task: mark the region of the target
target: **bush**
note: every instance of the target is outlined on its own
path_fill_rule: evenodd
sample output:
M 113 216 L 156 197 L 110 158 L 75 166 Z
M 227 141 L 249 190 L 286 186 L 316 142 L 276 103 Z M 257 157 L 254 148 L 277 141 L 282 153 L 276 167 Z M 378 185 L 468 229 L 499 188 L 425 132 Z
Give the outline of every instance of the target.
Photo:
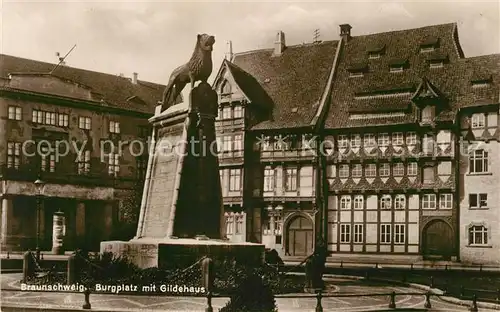
M 277 311 L 273 293 L 270 287 L 265 283 L 261 277 L 255 274 L 250 275 L 245 277 L 234 293 L 231 295 L 230 300 L 219 312 L 273 312 Z

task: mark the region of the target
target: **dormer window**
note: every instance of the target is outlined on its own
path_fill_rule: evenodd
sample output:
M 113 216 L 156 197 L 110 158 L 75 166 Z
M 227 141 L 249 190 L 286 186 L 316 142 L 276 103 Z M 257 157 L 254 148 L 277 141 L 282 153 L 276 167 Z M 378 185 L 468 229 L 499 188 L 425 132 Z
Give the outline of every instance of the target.
M 423 53 L 427 52 L 431 52 L 435 50 L 435 47 L 433 46 L 424 46 L 420 48 L 420 52 Z
M 431 37 L 429 37 L 421 42 L 420 45 L 420 52 L 423 53 L 431 52 L 435 50 L 439 45 L 439 38 Z
M 429 63 L 429 67 L 432 68 L 442 68 L 444 66 L 444 62 L 442 61 L 434 60 L 436 61 L 430 61 Z
M 349 73 L 349 77 L 363 77 L 366 72 L 368 71 L 368 67 L 367 63 L 356 63 L 348 66 L 347 70 Z
M 390 66 L 390 72 L 394 73 L 399 72 L 403 72 L 404 69 L 403 66 Z
M 488 87 L 491 85 L 492 79 L 491 74 L 490 76 L 484 75 L 474 75 L 476 76 L 471 79 L 471 84 L 473 88 L 481 88 Z
M 384 54 L 385 50 L 385 45 L 383 45 L 377 44 L 379 45 L 374 45 L 370 46 L 367 50 L 369 59 L 377 59 L 381 57 Z
M 392 72 L 403 72 L 404 70 L 408 65 L 408 59 L 399 58 L 395 58 L 389 61 L 389 71 Z
M 350 72 L 349 75 L 349 77 L 353 78 L 358 77 L 363 77 L 364 75 L 364 73 L 362 72 Z

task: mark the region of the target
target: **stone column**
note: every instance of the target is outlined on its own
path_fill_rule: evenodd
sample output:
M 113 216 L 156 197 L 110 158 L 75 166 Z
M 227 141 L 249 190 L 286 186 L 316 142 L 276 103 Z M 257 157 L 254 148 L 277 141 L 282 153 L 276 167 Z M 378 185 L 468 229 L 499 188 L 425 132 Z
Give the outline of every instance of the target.
M 13 209 L 12 198 L 10 198 L 5 195 L 1 196 L 1 246 L 3 250 L 9 250 L 9 241 L 11 233 L 11 221 L 13 217 Z

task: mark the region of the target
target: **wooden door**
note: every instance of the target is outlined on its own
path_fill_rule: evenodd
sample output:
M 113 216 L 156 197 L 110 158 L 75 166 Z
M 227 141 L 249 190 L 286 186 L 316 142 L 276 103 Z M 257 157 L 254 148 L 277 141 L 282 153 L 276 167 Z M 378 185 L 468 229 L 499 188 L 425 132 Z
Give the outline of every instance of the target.
M 307 256 L 311 254 L 313 249 L 313 225 L 311 221 L 303 216 L 299 216 L 292 220 L 289 225 L 288 230 L 288 253 L 292 256 Z
M 423 253 L 424 257 L 429 258 L 434 258 L 449 259 L 453 252 L 454 241 L 453 240 L 452 230 L 450 226 L 443 221 L 439 220 L 435 220 L 430 222 L 424 229 L 423 246 Z

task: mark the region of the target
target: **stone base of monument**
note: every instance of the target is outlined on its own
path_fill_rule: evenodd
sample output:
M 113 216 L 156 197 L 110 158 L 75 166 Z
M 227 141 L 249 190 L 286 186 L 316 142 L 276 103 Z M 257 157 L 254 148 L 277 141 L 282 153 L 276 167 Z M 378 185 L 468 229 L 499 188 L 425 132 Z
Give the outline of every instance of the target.
M 249 243 L 233 243 L 226 241 L 218 240 L 177 239 L 157 240 L 148 238 L 128 241 L 102 241 L 100 248 L 101 253 L 111 253 L 115 257 L 125 257 L 140 268 L 158 267 L 162 268 L 175 266 L 186 267 L 195 262 L 204 256 L 208 256 L 215 260 L 234 260 L 238 263 L 242 263 L 250 265 L 259 265 L 263 263 L 265 249 L 264 245 Z

